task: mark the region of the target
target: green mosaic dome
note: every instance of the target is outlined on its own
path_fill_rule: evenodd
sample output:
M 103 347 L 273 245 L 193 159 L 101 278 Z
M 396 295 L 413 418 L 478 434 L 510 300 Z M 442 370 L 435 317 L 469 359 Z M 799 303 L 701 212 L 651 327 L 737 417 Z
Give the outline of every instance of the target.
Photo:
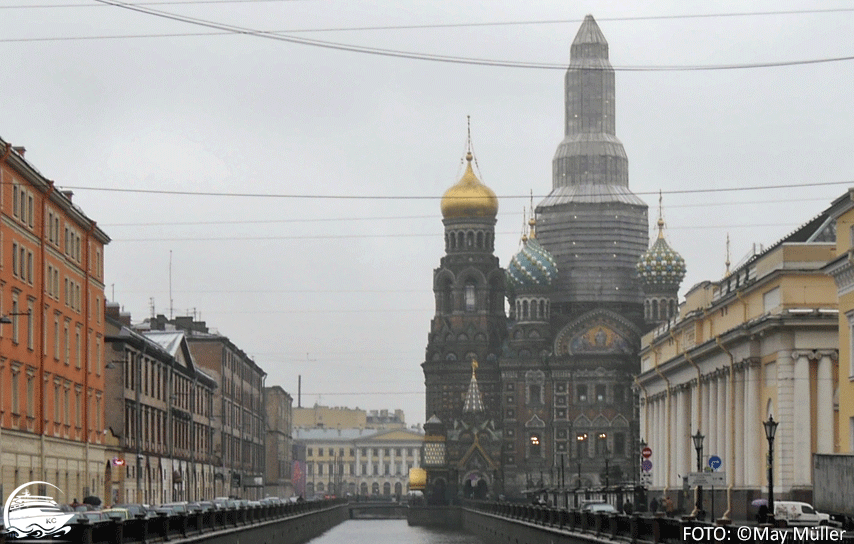
M 550 253 L 540 245 L 536 238 L 531 237 L 526 240 L 523 248 L 515 255 L 511 259 L 506 270 L 507 286 L 510 291 L 516 293 L 522 293 L 541 292 L 550 290 L 558 272 L 556 261 Z
M 667 244 L 661 233 L 651 248 L 641 255 L 640 259 L 636 266 L 638 275 L 647 291 L 651 288 L 656 290 L 669 289 L 677 290 L 686 273 L 685 260 Z

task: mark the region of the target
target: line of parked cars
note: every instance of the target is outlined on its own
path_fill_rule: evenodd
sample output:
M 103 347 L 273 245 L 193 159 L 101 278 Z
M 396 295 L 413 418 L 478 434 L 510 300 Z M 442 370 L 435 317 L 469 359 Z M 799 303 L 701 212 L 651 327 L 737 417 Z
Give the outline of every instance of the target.
M 269 497 L 259 500 L 236 499 L 227 497 L 218 497 L 208 501 L 182 501 L 165 503 L 158 505 L 127 503 L 117 503 L 108 508 L 101 508 L 92 504 L 68 505 L 59 507 L 64 511 L 77 513 L 68 523 L 76 523 L 85 518 L 94 524 L 105 522 L 115 519 L 127 520 L 134 519 L 141 515 L 145 518 L 153 518 L 163 514 L 168 515 L 198 513 L 244 507 L 271 506 L 282 505 L 293 502 L 297 502 L 297 498 L 287 499 L 276 497 Z

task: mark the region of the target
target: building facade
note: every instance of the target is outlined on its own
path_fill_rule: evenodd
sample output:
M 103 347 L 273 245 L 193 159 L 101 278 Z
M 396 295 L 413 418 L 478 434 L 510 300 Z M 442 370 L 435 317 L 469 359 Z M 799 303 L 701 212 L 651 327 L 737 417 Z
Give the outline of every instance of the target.
M 279 386 L 264 387 L 264 406 L 266 414 L 266 453 L 265 496 L 276 496 L 282 498 L 294 496 L 294 486 L 292 480 L 293 461 L 292 448 L 292 397 Z
M 762 423 L 772 417 L 779 423 L 774 441 L 774 488 L 775 498 L 812 501 L 812 452 L 833 452 L 834 393 L 837 387 L 838 317 L 836 287 L 823 268 L 836 252 L 836 225 L 827 210 L 812 221 L 719 280 L 702 282 L 689 290 L 678 315 L 643 336 L 641 371 L 636 381 L 640 396 L 640 436 L 652 449 L 651 489 L 672 493 L 687 513 L 693 509 L 694 495 L 682 493 L 682 476 L 698 470 L 692 436 L 699 432 L 704 437 L 700 465 L 706 467 L 710 456 L 720 457 L 728 486 L 713 493 L 724 518 L 749 519 L 751 501 L 765 496 L 768 444 Z M 703 509 L 711 512 L 711 491 L 705 489 Z
M 357 429 L 296 429 L 295 440 L 305 448 L 306 461 L 305 476 L 305 493 L 307 498 L 321 495 L 379 497 L 400 497 L 408 492 L 409 469 L 421 466 L 420 459 L 423 433 L 409 429 L 373 430 Z
M 834 202 L 830 209 L 830 215 L 834 219 L 837 233 L 835 257 L 828 264 L 824 270 L 834 279 L 837 289 L 839 320 L 839 355 L 835 380 L 838 409 L 834 414 L 835 418 L 834 423 L 833 452 L 854 454 L 854 188 L 850 190 Z
M 102 492 L 105 478 L 104 409 L 104 249 L 111 239 L 72 202 L 72 192 L 61 191 L 24 158 L 25 150 L 0 139 L 0 495 L 4 496 L 25 482 L 37 480 L 53 483 L 72 498 Z
M 198 368 L 191 354 L 184 332 L 149 331 L 143 334 L 132 331 L 129 314 L 119 314 L 118 304 L 110 303 L 107 307 L 106 353 L 107 407 L 106 425 L 118 442 L 117 451 L 108 461 L 110 467 L 107 488 L 104 495 L 108 503 L 141 503 L 154 504 L 178 501 L 195 501 L 214 498 L 214 459 L 212 441 L 214 436 L 213 399 L 217 385 L 213 378 Z
M 259 499 L 264 497 L 265 447 L 265 411 L 263 405 L 263 391 L 266 374 L 250 357 L 223 335 L 210 331 L 205 322 L 195 320 L 191 317 L 180 316 L 170 320 L 161 315 L 144 321 L 143 328 L 152 331 L 180 330 L 184 332 L 194 361 L 207 374 L 214 378 L 219 386 L 214 393 L 213 417 L 220 429 L 213 438 L 214 461 L 216 466 L 214 488 L 216 496 L 237 496 L 248 499 Z

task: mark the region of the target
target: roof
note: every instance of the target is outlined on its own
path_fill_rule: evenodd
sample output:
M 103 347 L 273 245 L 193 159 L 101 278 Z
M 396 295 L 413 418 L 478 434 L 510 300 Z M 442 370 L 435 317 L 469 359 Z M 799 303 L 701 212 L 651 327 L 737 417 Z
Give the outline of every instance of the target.
M 379 431 L 371 429 L 349 428 L 344 429 L 316 428 L 308 429 L 294 429 L 293 434 L 294 440 L 307 441 L 352 441 L 356 439 L 371 437 L 379 434 Z

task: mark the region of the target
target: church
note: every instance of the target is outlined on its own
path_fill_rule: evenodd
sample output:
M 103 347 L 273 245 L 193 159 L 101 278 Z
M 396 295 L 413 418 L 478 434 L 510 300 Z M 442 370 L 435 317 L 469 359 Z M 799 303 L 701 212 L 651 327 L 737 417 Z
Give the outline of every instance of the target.
M 554 155 L 551 192 L 534 209 L 519 251 L 503 269 L 494 251 L 498 197 L 474 175 L 470 149 L 463 177 L 444 194 L 441 204 L 446 251 L 434 273 L 435 314 L 431 322 L 423 367 L 426 389 L 425 461 L 429 484 L 447 497 L 490 495 L 518 496 L 527 490 L 548 487 L 599 487 L 636 481 L 640 446 L 633 379 L 640 370 L 639 354 L 641 335 L 676 314 L 678 288 L 685 274 L 685 262 L 664 240 L 663 221 L 659 218 L 659 238 L 649 247 L 647 204 L 628 188 L 628 158 L 615 130 L 615 73 L 609 61 L 608 43 L 593 17 L 588 14 L 571 45 L 570 64 L 565 76 L 565 134 Z

